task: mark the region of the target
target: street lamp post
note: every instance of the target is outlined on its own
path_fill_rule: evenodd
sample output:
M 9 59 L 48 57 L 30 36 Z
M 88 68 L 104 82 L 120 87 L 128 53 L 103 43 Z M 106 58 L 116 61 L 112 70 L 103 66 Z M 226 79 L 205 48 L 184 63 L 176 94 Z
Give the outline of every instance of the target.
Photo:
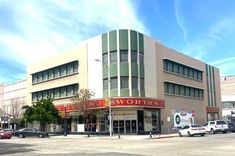
M 64 105 L 64 136 L 67 136 L 67 125 L 66 112 L 66 105 Z
M 110 140 L 112 137 L 112 113 L 111 106 L 112 102 L 110 92 L 111 87 L 110 82 L 110 69 L 108 65 L 104 64 L 105 68 L 107 68 L 108 74 L 108 87 L 109 93 L 108 91 L 109 97 L 108 103 L 109 109 L 109 128 Z M 101 60 L 97 59 L 94 60 L 103 64 L 103 62 Z

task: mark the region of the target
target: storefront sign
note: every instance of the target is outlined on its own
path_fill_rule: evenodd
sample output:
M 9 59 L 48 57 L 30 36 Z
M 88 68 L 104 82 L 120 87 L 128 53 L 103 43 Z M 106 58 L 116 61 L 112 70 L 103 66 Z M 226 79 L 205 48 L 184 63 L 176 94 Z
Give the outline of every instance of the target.
M 219 108 L 217 107 L 206 107 L 206 111 L 207 113 L 210 112 L 219 112 Z
M 112 116 L 113 114 L 113 120 L 137 120 L 137 112 L 135 111 L 113 111 Z
M 114 107 L 143 107 L 154 108 L 158 108 L 162 109 L 165 108 L 165 104 L 164 100 L 155 99 L 145 98 L 111 98 L 111 106 Z M 108 106 L 105 106 L 105 100 L 103 99 L 100 99 L 96 100 L 92 100 L 89 102 L 86 103 L 90 106 L 87 108 L 93 108 L 91 109 L 98 108 L 104 108 Z M 69 104 L 67 105 L 66 106 L 66 112 L 69 112 L 75 110 L 80 108 L 76 108 L 74 104 Z M 60 111 L 64 111 L 65 110 L 65 106 L 63 105 L 59 105 L 55 107 Z

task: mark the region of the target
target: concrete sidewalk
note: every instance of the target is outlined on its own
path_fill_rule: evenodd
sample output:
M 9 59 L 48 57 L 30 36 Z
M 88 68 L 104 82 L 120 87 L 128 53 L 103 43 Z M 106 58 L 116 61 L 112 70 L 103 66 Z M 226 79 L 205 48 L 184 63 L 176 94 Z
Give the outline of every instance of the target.
M 114 140 L 118 139 L 131 140 L 136 140 L 153 139 L 160 139 L 169 138 L 178 137 L 178 134 L 165 134 L 155 135 L 155 134 L 151 136 L 149 135 L 120 135 L 120 137 L 116 134 L 114 135 L 113 135 L 111 139 L 115 139 Z M 67 136 L 61 135 L 52 135 L 49 137 L 54 138 L 72 138 L 89 139 L 101 139 L 108 140 L 111 138 L 107 135 L 90 135 L 90 137 L 86 136 L 88 135 L 72 134 L 68 134 Z

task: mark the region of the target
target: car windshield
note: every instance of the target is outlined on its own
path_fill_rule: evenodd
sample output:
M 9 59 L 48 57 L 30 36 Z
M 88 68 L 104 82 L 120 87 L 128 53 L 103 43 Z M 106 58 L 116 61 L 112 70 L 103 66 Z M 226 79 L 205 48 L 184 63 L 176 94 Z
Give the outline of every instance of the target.
M 227 124 L 226 123 L 225 121 L 217 121 L 217 125 Z
M 200 125 L 191 125 L 191 127 L 203 127 Z

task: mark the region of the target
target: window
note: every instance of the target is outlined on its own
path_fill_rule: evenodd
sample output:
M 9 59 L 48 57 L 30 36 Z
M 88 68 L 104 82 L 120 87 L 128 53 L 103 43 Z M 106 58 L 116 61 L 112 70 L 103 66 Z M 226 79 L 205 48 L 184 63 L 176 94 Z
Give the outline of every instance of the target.
M 110 81 L 111 85 L 111 89 L 117 89 L 117 77 L 113 77 L 112 79 L 111 77 L 111 83 Z
M 189 77 L 193 78 L 193 72 L 192 68 L 189 68 Z
M 51 69 L 49 71 L 49 80 L 54 78 L 54 71 L 55 70 Z
M 102 61 L 104 65 L 107 65 L 108 63 L 108 53 L 104 53 L 106 54 L 103 54 L 103 60 Z
M 103 82 L 103 90 L 108 90 L 108 79 L 104 79 Z
M 144 79 L 142 78 L 140 78 L 140 90 L 144 90 L 145 82 L 144 84 Z
M 175 63 L 173 65 L 174 70 L 173 68 L 174 73 L 179 73 L 179 70 L 178 65 L 179 64 Z
M 121 89 L 128 88 L 129 86 L 129 77 L 126 77 L 122 76 L 124 77 L 120 77 L 121 83 Z
M 71 86 L 67 86 L 67 90 L 66 93 L 67 91 L 67 96 L 73 96 L 74 94 L 73 85 L 69 85 Z
M 54 98 L 54 94 L 53 89 L 52 89 L 48 91 L 48 95 L 52 98 Z
M 117 51 L 114 51 L 110 52 L 110 64 L 113 63 L 117 63 Z
M 195 97 L 194 88 L 190 88 L 190 96 Z
M 182 65 L 179 65 L 179 73 L 180 75 L 184 75 L 184 70 L 182 69 L 184 69 Z
M 67 73 L 68 75 L 73 73 L 73 65 L 74 64 L 70 63 L 68 64 L 67 65 Z
M 43 81 L 47 81 L 48 79 L 48 71 L 44 71 L 43 74 Z
M 44 99 L 47 98 L 48 94 L 47 91 L 43 91 L 43 95 L 42 95 Z
M 169 89 L 168 84 L 169 83 L 164 83 L 164 91 L 165 93 L 169 93 L 168 87 Z
M 37 83 L 37 74 L 33 74 L 32 77 L 32 83 Z
M 32 93 L 32 101 L 35 102 L 37 101 L 37 93 Z
M 169 90 L 169 92 L 170 94 L 174 94 L 174 85 L 171 83 L 168 84 Z
M 60 74 L 61 76 L 65 76 L 66 74 L 66 66 L 64 65 L 60 67 Z
M 66 87 L 61 87 L 60 90 L 60 97 L 63 97 L 61 98 L 66 97 Z
M 138 78 L 136 77 L 132 77 L 132 89 L 138 89 Z
M 73 64 L 73 72 L 76 73 L 78 72 L 78 68 L 79 62 L 77 61 L 76 60 Z
M 54 72 L 54 77 L 57 78 L 60 76 L 60 72 L 58 67 L 57 66 L 54 70 L 55 74 Z
M 139 53 L 139 64 L 144 64 L 144 57 L 143 53 Z
M 189 71 L 188 73 L 189 68 L 187 67 L 185 67 L 184 70 L 184 75 L 188 77 L 189 75 Z
M 59 88 L 55 88 L 57 89 L 54 89 L 54 98 L 56 99 L 60 97 L 60 92 Z
M 40 82 L 42 82 L 42 74 L 43 73 L 39 72 L 37 77 L 37 81 Z
M 185 90 L 184 86 L 180 85 L 180 94 L 181 96 L 185 96 Z
M 167 65 L 167 70 L 171 72 L 173 72 L 173 63 L 172 62 L 168 62 Z
M 178 95 L 180 95 L 180 89 L 179 85 L 174 85 L 174 93 Z
M 201 80 L 202 80 L 202 72 L 200 70 L 198 73 L 198 79 Z
M 189 87 L 185 87 L 185 91 L 186 95 L 185 93 L 186 96 L 190 96 L 190 88 Z
M 131 63 L 137 63 L 137 51 L 131 51 Z
M 42 98 L 42 92 L 38 92 L 37 95 L 38 100 L 41 100 Z
M 128 51 L 126 50 L 120 50 L 120 62 L 128 62 Z
M 198 79 L 198 71 L 197 70 L 193 70 L 193 77 L 196 79 Z

